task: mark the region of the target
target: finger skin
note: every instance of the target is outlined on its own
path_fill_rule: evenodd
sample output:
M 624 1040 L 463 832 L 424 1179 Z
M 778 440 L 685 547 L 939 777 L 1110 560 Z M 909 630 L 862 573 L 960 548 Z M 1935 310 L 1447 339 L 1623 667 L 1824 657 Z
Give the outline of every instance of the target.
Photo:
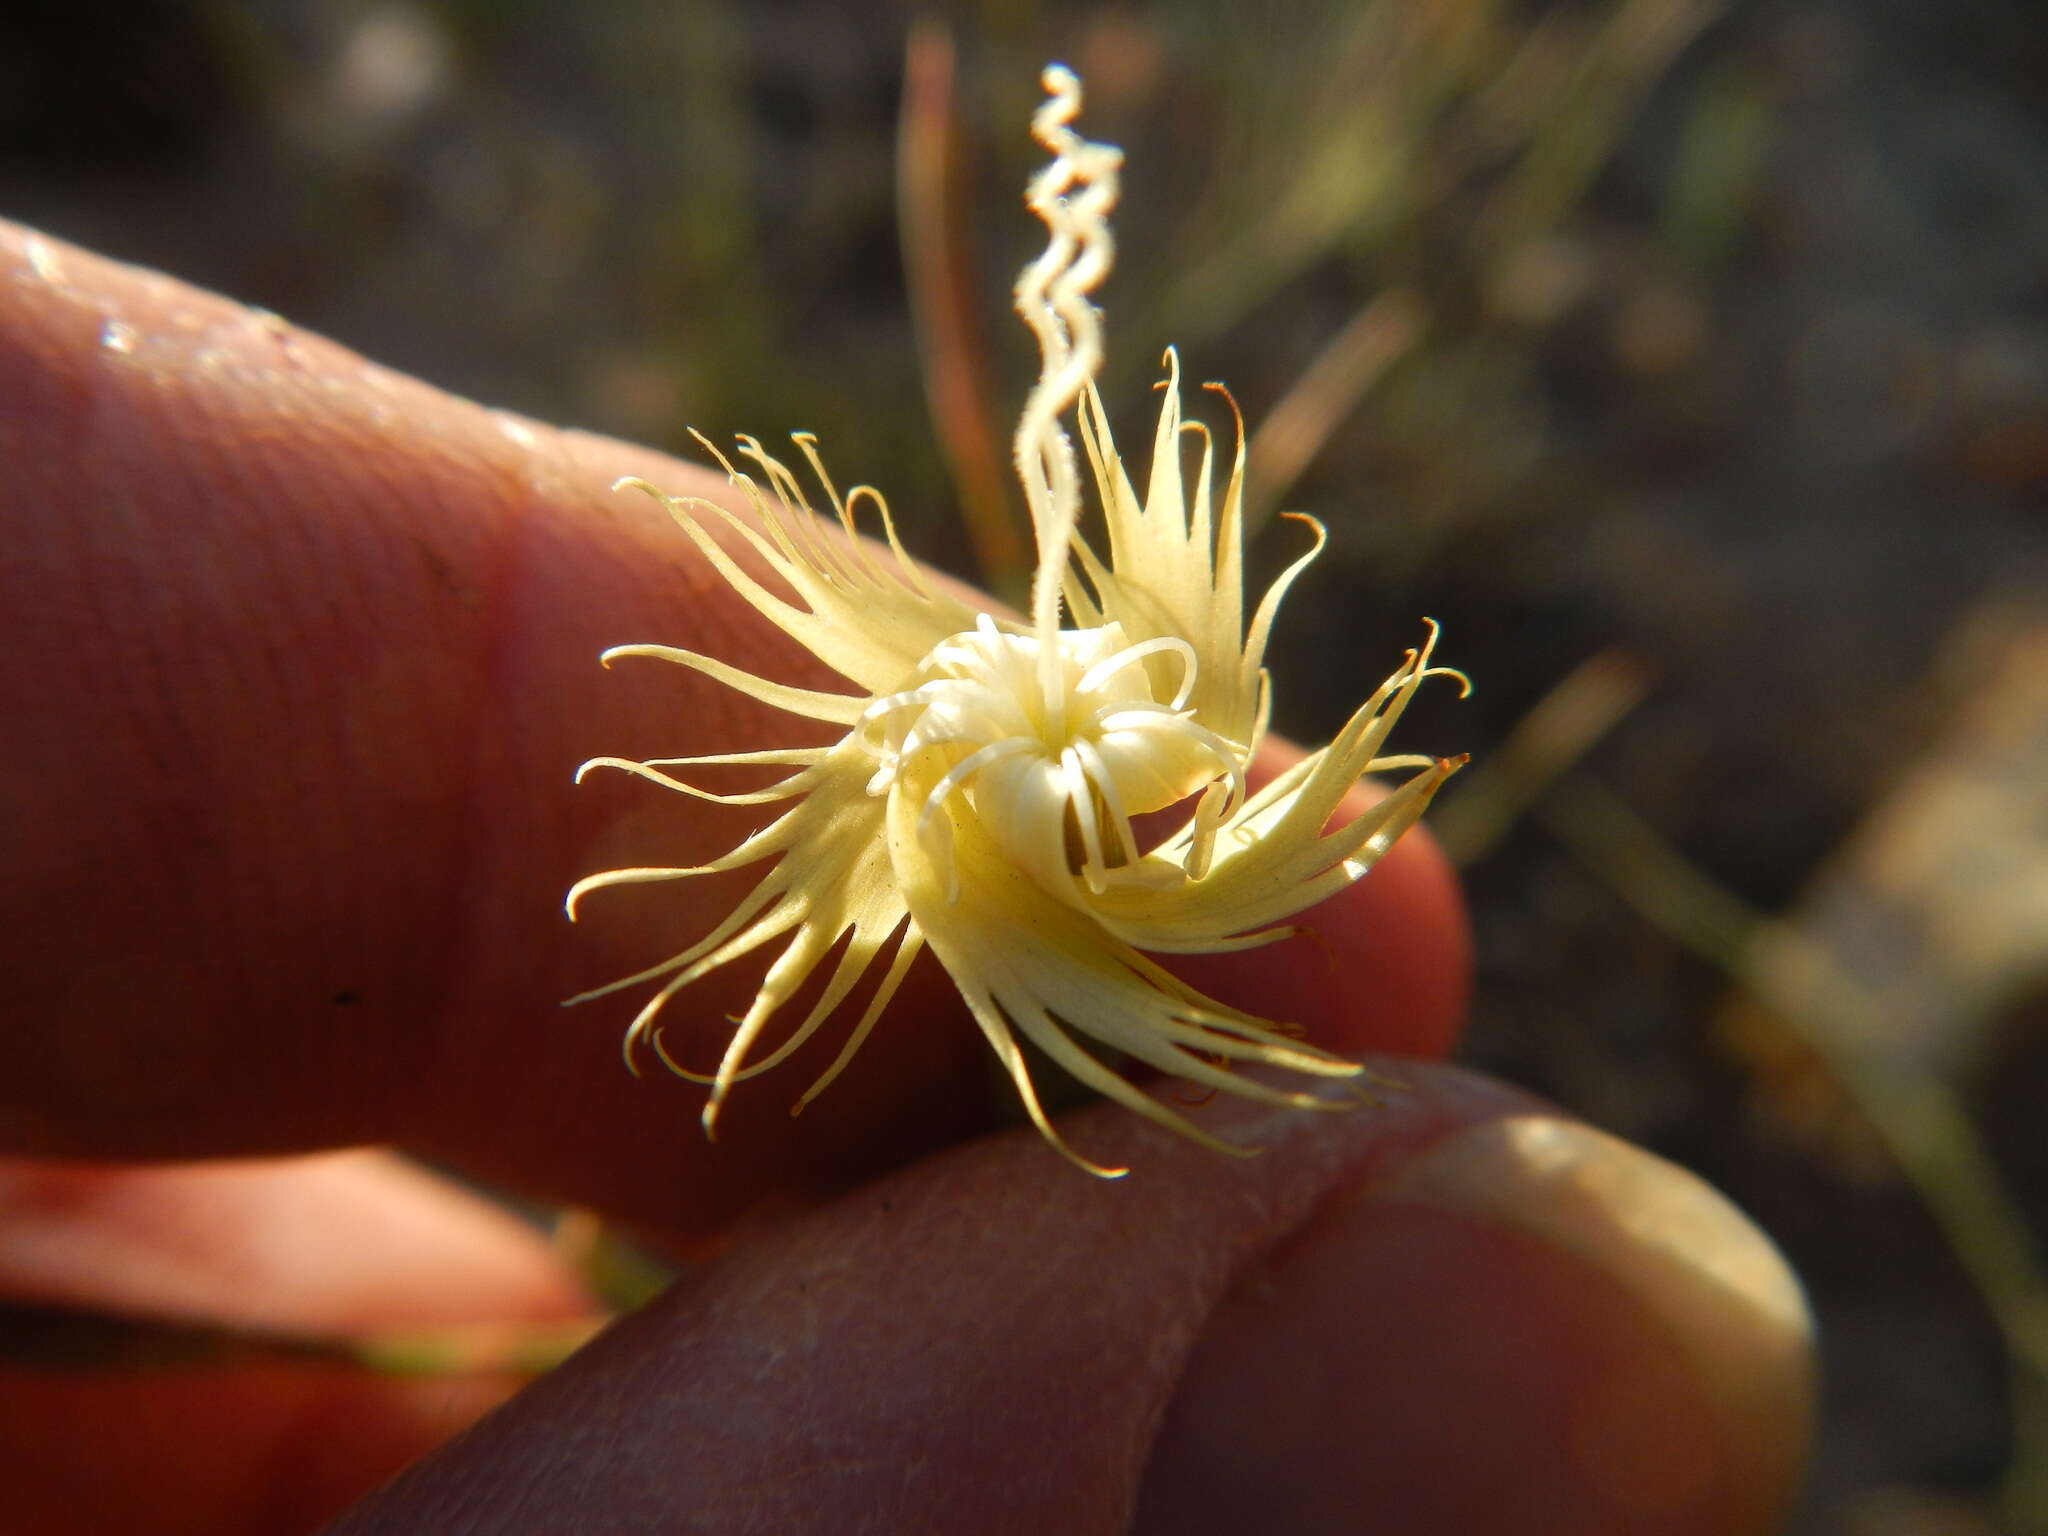
M 399 1140 L 536 1194 L 708 1233 L 759 1200 L 838 1188 L 988 1124 L 985 1051 L 935 968 L 916 977 L 844 1079 L 792 1126 L 785 1110 L 837 1048 L 831 1038 L 737 1095 L 716 1147 L 696 1130 L 699 1090 L 629 1077 L 615 1051 L 632 999 L 561 1013 L 556 1000 L 677 951 L 724 913 L 746 876 L 604 895 L 575 929 L 561 921 L 560 894 L 575 877 L 619 864 L 686 864 L 723 851 L 758 823 L 752 810 L 709 807 L 620 779 L 569 787 L 581 758 L 707 752 L 803 741 L 806 727 L 673 667 L 594 665 L 605 646 L 647 640 L 707 651 L 794 684 L 844 687 L 728 592 L 648 499 L 607 489 L 632 472 L 679 492 L 722 492 L 703 470 L 454 400 L 264 315 L 19 229 L 0 230 L 0 437 L 9 538 L 0 553 L 0 696 L 26 728 L 0 762 L 0 793 L 15 819 L 4 905 L 11 1032 L 0 1087 L 0 1150 L 45 1156 L 189 1157 Z M 1282 985 L 1295 1018 L 1332 1044 L 1440 1052 L 1454 1032 L 1463 988 L 1463 920 L 1441 858 L 1413 835 L 1358 890 L 1312 917 L 1335 968 L 1276 952 L 1239 961 L 1214 987 L 1228 999 Z M 693 987 L 671 1012 L 671 1043 L 690 1060 L 712 1061 L 748 991 L 744 973 Z
M 316 1529 L 384 1480 L 504 1399 L 521 1384 L 518 1377 L 481 1374 L 416 1380 L 379 1377 L 347 1367 L 279 1365 L 256 1368 L 153 1370 L 118 1374 L 12 1370 L 0 1373 L 0 1525 L 12 1536 L 76 1536 L 82 1532 L 120 1532 L 138 1536 L 279 1536 Z
M 1407 1064 L 1411 1088 L 1375 1112 L 1322 1116 L 1227 1107 L 1221 1118 L 1266 1154 L 1230 1164 L 1100 1108 L 1069 1122 L 1079 1146 L 1146 1170 L 1119 1185 L 1042 1178 L 1049 1154 L 1022 1132 L 954 1149 L 777 1230 L 676 1289 L 350 1513 L 337 1533 L 594 1531 L 1095 1533 L 1239 1531 L 1658 1532 L 1668 1536 L 1738 1536 L 1771 1528 L 1799 1460 L 1807 1409 L 1806 1320 L 1794 1285 L 1763 1239 L 1687 1175 L 1579 1127 L 1554 1132 L 1576 1159 L 1566 1179 L 1539 1155 L 1508 1173 L 1532 1181 L 1512 1214 L 1442 1170 L 1504 1171 L 1472 1150 L 1506 1128 L 1565 1124 L 1534 1101 L 1446 1069 Z M 1628 1213 L 1641 1203 L 1682 1220 L 1638 1227 Z M 1599 1198 L 1619 1171 L 1629 1202 Z
M 584 1290 L 537 1232 L 489 1203 L 384 1153 L 354 1152 L 287 1159 L 147 1167 L 0 1162 L 0 1299 L 67 1309 L 84 1324 L 98 1313 L 142 1322 L 193 1323 L 297 1340 L 363 1339 L 420 1334 L 482 1352 L 534 1329 L 581 1325 L 593 1312 Z M 16 1536 L 102 1531 L 264 1536 L 316 1527 L 515 1390 L 526 1378 L 496 1369 L 413 1378 L 217 1345 L 213 1354 L 173 1361 L 147 1355 L 148 1334 L 127 1335 L 91 1354 L 86 1334 L 68 1355 L 51 1353 L 46 1331 L 38 1361 L 0 1363 L 0 1529 Z
M 57 1164 L 0 1159 L 0 1300 L 191 1321 L 306 1339 L 486 1324 L 558 1322 L 590 1315 L 594 1305 L 541 1232 L 495 1205 L 386 1152 L 357 1151 L 278 1159 L 249 1159 L 190 1165 Z

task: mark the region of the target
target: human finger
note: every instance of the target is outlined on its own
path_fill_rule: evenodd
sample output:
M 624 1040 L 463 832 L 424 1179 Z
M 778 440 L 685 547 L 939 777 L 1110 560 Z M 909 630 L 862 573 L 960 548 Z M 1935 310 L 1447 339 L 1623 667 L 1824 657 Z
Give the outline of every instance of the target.
M 0 1146 L 45 1156 L 186 1157 L 401 1140 L 528 1191 L 706 1232 L 766 1194 L 837 1187 L 988 1124 L 984 1050 L 935 967 L 923 967 L 839 1084 L 792 1126 L 786 1107 L 836 1046 L 828 1039 L 736 1097 L 715 1148 L 696 1131 L 696 1090 L 630 1079 L 612 1048 L 624 1019 L 599 1007 L 562 1015 L 555 1000 L 671 953 L 712 926 L 744 887 L 722 878 L 623 897 L 578 931 L 561 922 L 559 894 L 576 877 L 617 863 L 692 864 L 750 831 L 752 812 L 655 795 L 633 782 L 567 786 L 579 759 L 752 748 L 801 740 L 801 727 L 703 679 L 599 672 L 594 656 L 618 641 L 653 640 L 713 652 L 800 686 L 840 687 L 813 658 L 744 608 L 651 502 L 607 489 L 628 472 L 681 492 L 722 492 L 703 470 L 454 399 L 228 301 L 15 230 L 0 239 L 0 445 L 10 464 L 0 694 L 27 728 L 0 768 L 17 831 L 3 916 L 15 958 L 9 1073 L 0 1078 Z M 1462 981 L 1462 930 L 1450 881 L 1426 845 L 1412 838 L 1351 895 L 1312 918 L 1328 952 L 1373 951 L 1371 968 L 1265 955 L 1235 962 L 1248 991 L 1306 976 L 1300 1022 L 1342 1021 L 1359 1042 L 1439 1047 L 1452 1034 Z M 746 978 L 712 977 L 670 1015 L 678 1052 L 713 1059 Z
M 593 1308 L 580 1283 L 536 1231 L 488 1203 L 383 1153 L 351 1153 L 191 1166 L 0 1164 L 0 1297 L 7 1305 L 6 1347 L 0 1369 L 0 1526 L 18 1536 L 81 1531 L 253 1533 L 313 1528 L 520 1386 L 507 1341 L 586 1328 Z M 461 1367 L 422 1375 L 366 1370 L 350 1352 L 432 1347 Z
M 1264 1155 L 1231 1165 L 1100 1108 L 1072 1117 L 1069 1135 L 1144 1170 L 1119 1187 L 1030 1177 L 1038 1154 L 1021 1132 L 951 1150 L 775 1231 L 689 1280 L 351 1513 L 337 1532 L 464 1528 L 534 1532 L 606 1529 L 808 1532 L 1470 1531 L 1738 1536 L 1773 1528 L 1801 1462 L 1810 1395 L 1809 1326 L 1797 1286 L 1764 1237 L 1696 1179 L 1520 1095 L 1438 1066 L 1399 1064 L 1409 1087 L 1371 1114 L 1282 1115 L 1233 1102 L 1219 1116 Z

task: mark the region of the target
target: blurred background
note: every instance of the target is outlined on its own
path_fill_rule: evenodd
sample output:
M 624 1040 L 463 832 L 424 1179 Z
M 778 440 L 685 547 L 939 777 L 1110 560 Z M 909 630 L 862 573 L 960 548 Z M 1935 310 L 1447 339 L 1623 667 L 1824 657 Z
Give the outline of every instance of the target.
M 68 239 L 220 289 L 480 401 L 683 450 L 685 431 L 819 432 L 837 476 L 883 487 L 914 550 L 1005 591 L 1024 574 L 1006 438 L 1035 364 L 1007 291 L 1041 238 L 1019 204 L 1039 66 L 1061 58 L 1087 79 L 1086 132 L 1128 150 L 1105 393 L 1128 446 L 1148 445 L 1159 349 L 1177 343 L 1192 380 L 1227 379 L 1251 424 L 1255 515 L 1302 507 L 1328 522 L 1333 547 L 1292 598 L 1273 650 L 1280 730 L 1321 740 L 1433 614 L 1477 695 L 1425 694 L 1404 725 L 1404 748 L 1475 756 L 1433 818 L 1468 878 L 1480 954 L 1467 1057 L 1702 1172 L 1766 1225 L 1803 1273 L 1820 1319 L 1825 1382 L 1817 1456 L 1794 1532 L 1848 1536 L 2048 1532 L 2048 1134 L 2048 346 L 2048 26 L 2028 0 L 1581 0 L 1082 5 L 1000 0 L 925 9 L 801 0 L 548 6 L 521 0 L 17 0 L 0 10 L 0 211 Z M 1255 547 L 1268 573 L 1301 545 L 1284 524 Z

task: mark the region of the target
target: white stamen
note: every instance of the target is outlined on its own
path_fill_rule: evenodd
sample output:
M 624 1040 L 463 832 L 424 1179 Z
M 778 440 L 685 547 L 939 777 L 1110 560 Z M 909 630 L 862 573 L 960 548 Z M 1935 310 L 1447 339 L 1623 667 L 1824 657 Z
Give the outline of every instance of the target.
M 1046 690 L 1047 652 L 1035 635 L 1007 633 L 983 613 L 972 631 L 954 634 L 935 646 L 920 669 L 927 681 L 876 700 L 861 713 L 858 740 L 878 763 L 866 786 L 870 795 L 890 794 L 910 775 L 922 799 L 916 832 L 936 856 L 950 857 L 950 837 L 940 836 L 941 809 L 957 793 L 972 794 L 979 819 L 1024 863 L 1048 879 L 1061 861 L 1045 862 L 1047 793 L 1072 815 L 1079 856 L 1068 854 L 1068 870 L 1098 894 L 1129 871 L 1149 884 L 1173 867 L 1162 860 L 1147 868 L 1130 817 L 1201 794 L 1185 846 L 1196 851 L 1182 878 L 1204 869 L 1215 829 L 1246 797 L 1242 752 L 1193 720 L 1185 707 L 1196 680 L 1198 661 L 1192 645 L 1176 636 L 1159 636 L 1126 645 L 1120 625 L 1057 632 L 1050 659 L 1056 686 Z M 1181 661 L 1181 676 L 1171 700 L 1157 699 L 1145 659 L 1170 654 Z M 1047 773 L 987 777 L 987 768 L 1021 756 L 1039 759 Z
M 1199 664 L 1192 646 L 1185 640 L 1175 636 L 1161 636 L 1130 646 L 1090 668 L 1078 682 L 1077 691 L 1083 693 L 1095 691 L 1111 676 L 1150 655 L 1170 652 L 1180 657 L 1184 664 L 1179 688 L 1168 708 L 1174 712 L 1184 708 L 1193 688 Z

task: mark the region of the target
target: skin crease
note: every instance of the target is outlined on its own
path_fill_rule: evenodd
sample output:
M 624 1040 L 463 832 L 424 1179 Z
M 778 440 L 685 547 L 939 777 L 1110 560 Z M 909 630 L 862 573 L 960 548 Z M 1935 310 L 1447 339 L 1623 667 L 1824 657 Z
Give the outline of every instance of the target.
M 1019 1503 L 988 1509 L 990 1468 L 1072 1466 L 1051 1529 L 1120 1530 L 1145 1517 L 1144 1468 L 1169 1465 L 1175 1386 L 1223 1301 L 1280 1245 L 1308 1243 L 1331 1200 L 1531 1103 L 1441 1069 L 1403 1062 L 1404 1091 L 1378 1113 L 1285 1117 L 1226 1101 L 1202 1112 L 1218 1130 L 1248 1124 L 1272 1149 L 1242 1165 L 1158 1135 L 1127 1114 L 1082 1113 L 1075 1145 L 1139 1165 L 1115 1191 L 1070 1173 L 1026 1132 L 950 1147 L 992 1124 L 986 1049 L 935 967 L 923 967 L 842 1079 L 796 1122 L 785 1109 L 837 1047 L 832 1036 L 737 1094 L 715 1146 L 697 1130 L 698 1089 L 626 1074 L 615 1051 L 632 999 L 561 1012 L 554 1000 L 642 966 L 710 926 L 749 876 L 599 896 L 571 928 L 558 905 L 574 877 L 621 863 L 690 863 L 729 847 L 757 818 L 615 779 L 567 784 L 582 757 L 712 752 L 817 739 L 796 722 L 671 667 L 593 664 L 606 645 L 645 640 L 694 648 L 800 686 L 844 687 L 724 591 L 653 502 L 606 488 L 631 473 L 678 493 L 722 490 L 702 469 L 442 396 L 273 319 L 20 229 L 0 227 L 0 435 L 9 537 L 0 556 L 0 699 L 23 729 L 0 763 L 0 801 L 12 809 L 5 895 L 10 1029 L 0 1122 L 0 1295 L 323 1333 L 365 1326 L 553 1324 L 585 1309 L 575 1283 L 527 1229 L 379 1154 L 304 1161 L 280 1155 L 390 1141 L 538 1199 L 590 1204 L 682 1250 L 729 1253 L 362 1512 L 354 1529 L 637 1529 L 638 1510 L 724 1512 L 703 1529 L 742 1529 L 790 1497 L 810 1520 L 758 1529 L 856 1530 L 852 1510 L 889 1509 L 892 1530 L 1024 1529 Z M 423 1382 L 270 1364 L 112 1379 L 0 1368 L 0 1522 L 10 1530 L 278 1531 L 316 1524 L 513 1389 L 485 1376 Z M 1456 1033 L 1469 963 L 1455 882 L 1428 840 L 1411 834 L 1364 883 L 1311 916 L 1317 939 L 1201 964 L 1198 984 L 1301 1024 L 1332 1049 L 1440 1056 Z M 1646 1393 L 1698 1397 L 1650 1298 L 1612 1286 L 1611 1306 L 1576 1309 L 1526 1371 L 1530 1414 L 1585 1361 L 1644 1362 Z M 1005 1402 L 1002 1436 L 955 1416 L 911 1487 L 875 1482 L 903 1412 L 979 1383 Z M 1798 1459 L 1797 1443 L 1716 1461 L 1707 1530 L 1764 1529 Z M 1552 1248 L 1518 1261 L 1492 1215 L 1460 1216 L 1500 1287 L 1567 1295 Z M 745 971 L 671 1012 L 671 1048 L 708 1061 L 747 991 Z M 1441 1439 L 1461 1408 L 1434 1383 L 1441 1424 L 1400 1413 L 1398 1378 L 1358 1421 L 1327 1420 L 1333 1448 L 1381 1418 Z M 1547 1465 L 1490 1445 L 1504 1531 Z M 1438 1530 L 1425 1488 L 1371 1509 L 1373 1530 Z M 839 1504 L 780 1473 L 841 1445 Z M 1404 1330 L 1429 1336 L 1431 1279 L 1400 1274 Z M 563 1458 L 601 1404 L 616 1460 Z M 784 1279 L 836 1275 L 831 1306 L 813 1309 Z M 136 1164 L 264 1154 L 238 1171 Z M 1045 1349 L 1063 1296 L 1090 1322 Z M 1078 1365 L 1117 1358 L 1111 1402 Z M 796 1348 L 802 1372 L 763 1372 L 763 1354 Z M 825 444 L 843 478 L 883 471 Z M 123 1447 L 122 1478 L 104 1476 L 109 1430 Z

